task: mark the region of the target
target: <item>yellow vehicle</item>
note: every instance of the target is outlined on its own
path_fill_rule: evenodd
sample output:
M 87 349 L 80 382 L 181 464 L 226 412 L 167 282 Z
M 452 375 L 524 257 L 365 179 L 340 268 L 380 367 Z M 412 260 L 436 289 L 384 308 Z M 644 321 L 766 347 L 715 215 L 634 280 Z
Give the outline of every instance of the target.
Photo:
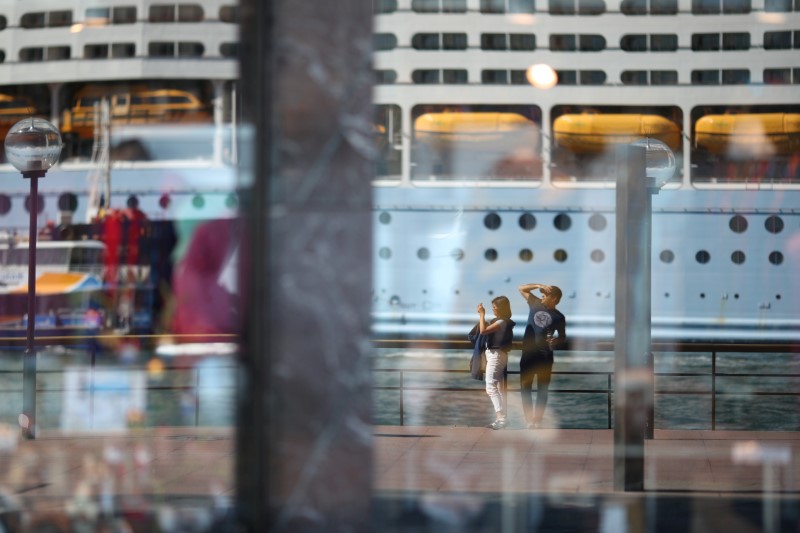
M 668 145 L 674 151 L 681 147 L 681 132 L 679 126 L 669 119 L 658 115 L 636 114 L 595 114 L 583 113 L 562 115 L 555 119 L 553 127 L 555 143 L 575 154 L 600 154 L 617 145 L 630 143 L 642 138 L 658 139 Z
M 62 133 L 75 136 L 82 140 L 92 139 L 94 135 L 95 121 L 99 113 L 96 108 L 105 97 L 109 103 L 109 117 L 111 126 L 139 124 L 199 122 L 204 123 L 211 122 L 211 114 L 207 106 L 195 95 L 188 91 L 173 89 L 154 89 L 128 86 L 124 87 L 90 87 L 78 93 L 72 108 L 64 112 L 62 123 Z
M 37 110 L 30 99 L 24 96 L 19 96 L 4 94 L 0 93 L 0 138 L 4 138 L 11 126 L 20 120 L 24 118 L 37 115 Z
M 695 122 L 695 143 L 697 147 L 702 148 L 714 155 L 729 155 L 735 157 L 750 155 L 787 155 L 800 150 L 800 113 L 745 113 L 737 114 L 705 115 Z

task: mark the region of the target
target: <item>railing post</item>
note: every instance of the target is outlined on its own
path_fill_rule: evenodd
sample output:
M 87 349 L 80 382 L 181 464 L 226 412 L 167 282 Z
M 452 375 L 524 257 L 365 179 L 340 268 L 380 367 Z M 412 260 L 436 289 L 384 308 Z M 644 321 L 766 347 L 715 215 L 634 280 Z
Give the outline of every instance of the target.
M 712 353 L 712 360 L 711 371 L 712 375 L 711 392 L 711 421 L 712 431 L 716 429 L 716 353 L 715 349 Z
M 404 427 L 404 391 L 403 387 L 404 387 L 403 373 L 404 372 L 400 371 L 400 425 Z
M 608 429 L 612 429 L 612 373 L 607 373 L 607 405 Z
M 195 368 L 195 388 L 194 392 L 195 402 L 195 427 L 199 427 L 200 398 L 199 390 L 200 376 L 200 372 L 199 368 Z

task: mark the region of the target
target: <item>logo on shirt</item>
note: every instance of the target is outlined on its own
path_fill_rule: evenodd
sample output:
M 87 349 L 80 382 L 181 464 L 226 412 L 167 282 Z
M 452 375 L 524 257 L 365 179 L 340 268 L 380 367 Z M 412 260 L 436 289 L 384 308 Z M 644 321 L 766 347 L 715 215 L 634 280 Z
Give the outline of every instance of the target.
M 551 315 L 545 311 L 539 311 L 534 314 L 533 321 L 535 325 L 541 328 L 546 328 L 551 325 L 553 320 Z

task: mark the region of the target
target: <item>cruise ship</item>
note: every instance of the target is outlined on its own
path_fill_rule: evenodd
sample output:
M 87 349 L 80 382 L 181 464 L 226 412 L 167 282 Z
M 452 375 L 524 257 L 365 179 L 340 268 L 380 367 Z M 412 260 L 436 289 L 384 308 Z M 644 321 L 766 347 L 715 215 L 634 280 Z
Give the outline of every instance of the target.
M 572 339 L 612 339 L 614 329 L 615 147 L 642 139 L 657 139 L 670 148 L 677 160 L 674 175 L 653 199 L 652 292 L 653 339 L 682 341 L 797 342 L 800 328 L 800 172 L 800 8 L 789 0 L 374 0 L 374 251 L 373 307 L 376 336 L 463 337 L 476 319 L 475 306 L 503 293 L 512 298 L 515 316 L 528 313 L 515 288 L 526 282 L 557 284 L 564 290 L 563 309 Z M 31 0 L 0 5 L 0 92 L 8 96 L 6 123 L 34 113 L 57 123 L 66 142 L 62 162 L 42 180 L 40 207 L 44 219 L 89 220 L 101 206 L 121 207 L 134 195 L 148 218 L 170 220 L 233 217 L 237 209 L 235 168 L 243 134 L 237 120 L 237 5 L 223 0 L 173 4 L 140 0 L 77 2 Z M 26 227 L 26 182 L 6 176 L 0 203 L 0 225 L 6 229 Z

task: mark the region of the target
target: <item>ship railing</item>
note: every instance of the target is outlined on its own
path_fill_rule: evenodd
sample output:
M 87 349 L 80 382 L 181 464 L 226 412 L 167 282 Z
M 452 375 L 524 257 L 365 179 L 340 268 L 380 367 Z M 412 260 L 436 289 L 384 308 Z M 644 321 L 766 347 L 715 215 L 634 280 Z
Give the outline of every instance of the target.
M 704 355 L 711 357 L 708 371 L 659 371 L 654 369 L 654 397 L 679 396 L 709 397 L 710 401 L 710 430 L 718 430 L 718 400 L 722 398 L 783 397 L 800 399 L 800 372 L 739 372 L 719 371 L 718 364 L 722 354 L 794 354 L 800 352 L 800 343 L 744 343 L 670 342 L 652 344 L 652 354 L 667 353 L 678 353 Z M 443 351 L 460 351 L 464 353 L 464 369 L 398 368 L 374 368 L 372 372 L 394 376 L 395 385 L 374 385 L 373 391 L 392 391 L 399 394 L 398 412 L 400 425 L 406 425 L 406 392 L 443 393 L 469 393 L 485 395 L 485 389 L 476 381 L 476 386 L 420 386 L 409 382 L 408 377 L 417 374 L 429 374 L 459 376 L 469 376 L 468 362 L 472 349 L 468 341 L 429 339 L 377 339 L 374 344 L 380 348 L 392 348 L 408 350 Z M 567 395 L 603 395 L 606 413 L 605 427 L 612 430 L 614 408 L 613 401 L 615 372 L 611 370 L 587 371 L 553 370 L 552 377 L 599 376 L 605 386 L 576 388 L 554 387 L 552 381 L 549 390 L 550 396 Z M 784 388 L 779 390 L 731 390 L 719 387 L 720 380 L 738 378 L 765 379 L 776 378 L 792 382 Z M 704 378 L 710 381 L 706 388 L 686 388 L 662 387 L 658 385 L 659 378 Z M 580 348 L 566 346 L 567 351 L 614 352 L 614 347 L 612 342 L 588 340 L 580 343 Z M 505 374 L 502 385 L 504 398 L 508 398 L 509 391 L 516 392 L 518 388 L 509 388 L 509 376 L 519 376 L 520 371 L 509 369 Z M 520 342 L 514 342 L 509 360 L 513 362 L 513 353 L 519 354 L 522 347 Z M 800 430 L 799 426 L 788 429 L 794 431 Z M 536 388 L 535 383 L 532 391 L 535 395 Z

